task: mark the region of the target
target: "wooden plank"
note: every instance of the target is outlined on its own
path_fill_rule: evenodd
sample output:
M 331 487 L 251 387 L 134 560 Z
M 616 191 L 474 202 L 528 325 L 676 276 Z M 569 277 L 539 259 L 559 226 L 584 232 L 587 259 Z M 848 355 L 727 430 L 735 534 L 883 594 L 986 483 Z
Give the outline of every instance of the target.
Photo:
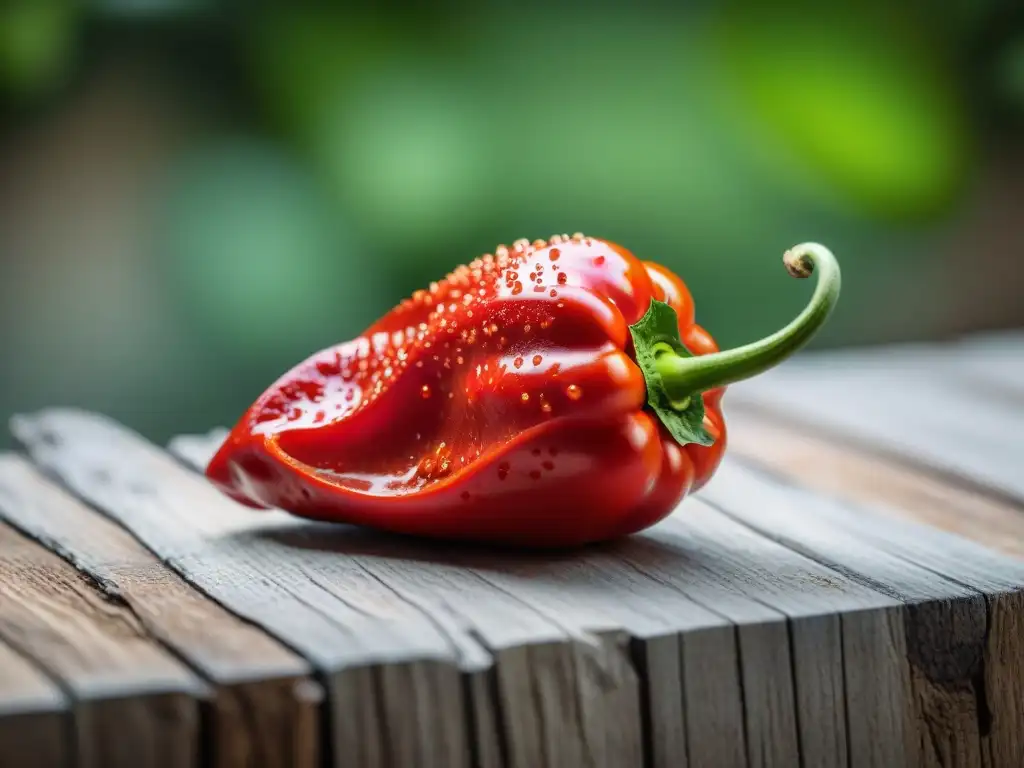
M 1018 562 L 992 557 L 992 552 L 964 541 L 965 536 L 1021 559 L 1024 555 L 1024 510 L 1002 499 L 991 497 L 933 473 L 923 472 L 880 455 L 801 430 L 781 426 L 779 417 L 769 418 L 743 410 L 733 414 L 730 441 L 733 453 L 798 483 L 858 502 L 860 534 L 877 546 L 984 593 L 988 611 L 984 689 L 991 721 L 982 737 L 983 757 L 988 765 L 1024 763 L 1020 736 L 1024 722 L 1019 670 L 1024 664 L 1024 648 L 1021 643 L 1022 587 L 1024 575 Z M 992 360 L 986 348 L 973 340 L 963 346 L 972 358 L 987 365 Z M 884 509 L 883 521 L 869 511 L 872 507 Z M 1000 349 L 1019 351 L 1016 344 L 1000 344 Z M 900 518 L 929 525 L 905 525 Z M 949 536 L 936 531 L 936 527 L 960 535 Z M 834 523 L 850 522 L 846 514 Z
M 890 639 L 901 615 L 898 602 L 748 530 L 696 498 L 688 502 L 662 524 L 624 544 L 621 554 L 637 567 L 731 618 L 738 626 L 749 765 L 837 765 L 882 766 L 909 763 L 904 726 L 910 705 L 909 674 L 906 657 Z M 860 707 L 846 708 L 848 669 L 873 669 L 873 676 L 854 693 Z M 721 764 L 706 760 L 697 764 Z
M 62 768 L 69 763 L 73 748 L 69 738 L 69 702 L 59 687 L 24 657 L 7 645 L 0 643 L 0 766 L 7 768 Z
M 896 520 L 866 508 L 860 510 L 857 517 L 848 516 L 836 521 L 882 550 L 978 591 L 986 597 L 987 617 L 981 685 L 984 705 L 979 707 L 983 765 L 1024 765 L 1024 680 L 1019 672 L 1024 668 L 1024 564 L 1001 556 L 975 543 L 933 528 Z
M 1015 404 L 977 392 L 964 396 L 969 387 L 922 367 L 898 363 L 892 356 L 861 354 L 816 353 L 803 355 L 754 379 L 735 385 L 728 395 L 730 402 L 755 407 L 824 433 L 834 433 L 848 440 L 971 483 L 982 491 L 1001 495 L 1024 504 L 1024 474 L 1020 470 L 1020 456 L 1024 455 L 1024 411 Z
M 795 483 L 856 502 L 884 505 L 891 516 L 900 516 L 952 532 L 1024 560 L 1024 509 L 999 498 L 994 498 L 935 473 L 924 471 L 862 448 L 794 426 L 778 416 L 769 416 L 741 407 L 730 408 L 729 453 L 791 478 Z
M 153 766 L 196 766 L 199 759 L 199 717 L 198 698 L 206 692 L 189 670 L 151 641 L 133 614 L 115 597 L 104 593 L 77 573 L 71 566 L 5 524 L 0 526 L 0 636 L 23 654 L 31 657 L 58 679 L 74 700 L 74 736 L 78 766 L 99 768 Z
M 600 640 L 589 633 L 593 623 L 579 611 L 553 609 L 551 596 L 544 593 L 545 575 L 534 569 L 527 580 L 537 592 L 516 585 L 516 568 L 529 568 L 529 561 L 499 553 L 480 554 L 471 550 L 381 536 L 354 528 L 294 520 L 292 526 L 272 532 L 273 539 L 282 546 L 304 553 L 306 562 L 313 562 L 327 584 L 344 578 L 335 566 L 342 554 L 346 561 L 357 563 L 408 604 L 444 628 L 454 642 L 467 643 L 474 637 L 495 659 L 495 687 L 508 762 L 513 765 L 570 764 L 624 765 L 640 760 L 638 683 L 624 656 L 622 639 L 611 635 Z M 477 664 L 469 664 L 466 671 L 472 674 Z
M 208 765 L 215 766 L 319 766 L 318 719 L 319 686 L 311 680 L 307 663 L 251 625 L 243 622 L 199 593 L 120 528 L 54 486 L 19 457 L 0 454 L 0 517 L 72 564 L 129 607 L 148 633 L 162 642 L 211 682 Z
M 880 544 L 898 530 L 884 518 L 874 518 L 865 524 L 865 510 L 842 504 L 727 460 L 712 483 L 705 487 L 701 496 L 753 529 L 895 597 L 908 604 L 905 619 L 906 639 L 918 712 L 916 724 L 922 758 L 927 765 L 962 766 L 1022 764 L 1017 732 L 1022 727 L 1017 705 L 1006 704 L 1007 690 L 1015 691 L 1018 683 L 993 680 L 993 672 L 1006 670 L 1006 660 L 992 655 L 1006 649 L 991 646 L 987 598 L 977 589 L 918 564 L 918 556 Z M 1011 615 L 1000 618 L 1008 626 L 1020 620 L 1015 606 L 1007 605 Z M 927 549 L 926 560 L 941 553 L 941 546 Z M 1001 728 L 993 728 L 993 718 L 1006 718 Z M 1016 649 L 1011 649 L 1011 662 L 1020 665 Z M 999 629 L 1000 640 L 1006 640 L 1007 631 Z M 1015 758 L 1009 763 L 1000 761 L 1009 754 Z M 1000 687 L 990 692 L 990 683 Z
M 273 514 L 256 514 L 226 499 L 160 450 L 105 418 L 71 410 L 58 410 L 12 419 L 12 430 L 39 466 L 60 479 L 70 490 L 121 524 L 184 578 L 237 615 L 257 625 L 307 658 L 324 677 L 330 712 L 330 750 L 334 763 L 373 766 L 397 764 L 459 766 L 468 764 L 469 750 L 458 665 L 461 651 L 445 633 L 354 562 L 283 546 L 272 537 L 273 530 L 293 525 L 293 519 Z M 329 579 L 321 572 L 327 565 L 334 569 Z
M 717 742 L 693 723 L 704 747 L 696 746 L 692 764 L 700 765 L 699 757 L 724 748 L 742 756 L 742 702 L 739 686 L 722 683 L 739 668 L 732 625 L 721 616 L 613 558 L 577 553 L 570 557 L 522 555 L 392 540 L 329 525 L 296 522 L 294 537 L 351 554 L 386 556 L 394 564 L 385 570 L 379 560 L 372 566 L 381 578 L 435 616 L 456 610 L 460 617 L 498 658 L 499 688 L 504 690 L 502 710 L 508 713 L 507 698 L 525 682 L 540 692 L 551 686 L 544 676 L 558 674 L 557 669 L 537 669 L 546 659 L 534 648 L 523 651 L 532 638 L 561 635 L 583 638 L 595 633 L 613 650 L 602 666 L 624 691 L 621 717 L 638 716 L 642 696 L 649 765 L 657 766 L 685 766 L 687 753 L 680 637 L 683 633 L 694 645 L 706 638 L 707 652 L 689 673 L 690 688 L 715 690 L 729 702 L 724 711 L 736 716 L 728 741 Z M 527 766 L 553 747 L 544 739 L 564 739 L 564 726 L 553 727 L 521 717 L 505 720 L 510 761 Z M 619 722 L 613 722 L 604 735 L 593 733 L 580 742 L 595 744 L 587 759 L 599 762 L 600 755 L 622 755 L 608 764 L 637 764 L 637 747 Z M 175 437 L 169 447 L 185 464 L 201 470 L 224 435 L 219 428 L 206 435 Z M 571 663 L 593 667 L 593 648 L 585 642 Z M 430 561 L 430 572 L 411 571 L 411 579 L 402 579 L 401 570 L 424 558 Z M 590 690 L 582 699 L 582 706 L 593 706 L 602 699 Z M 641 679 L 625 664 L 628 644 Z M 553 708 L 575 712 L 574 701 L 562 701 Z M 515 636 L 508 631 L 521 623 L 529 630 Z M 706 710 L 706 700 L 695 701 L 693 711 Z M 621 742 L 601 745 L 601 739 L 611 737 Z M 478 583 L 464 579 L 467 572 L 477 575 Z M 522 699 L 545 701 L 535 693 Z M 529 621 L 519 614 L 528 605 Z
M 570 630 L 549 618 L 547 610 L 518 595 L 506 596 L 491 571 L 484 576 L 451 561 L 436 562 L 438 548 L 423 546 L 414 557 L 402 541 L 336 525 L 331 539 L 282 512 L 256 513 L 230 501 L 166 454 L 105 419 L 72 411 L 52 411 L 15 420 L 14 430 L 36 461 L 78 494 L 120 522 L 187 579 L 238 614 L 257 623 L 313 661 L 328 677 L 336 758 L 353 756 L 363 765 L 401 763 L 456 765 L 468 761 L 468 730 L 501 738 L 476 744 L 477 753 L 516 765 L 562 765 L 582 759 L 600 765 L 634 762 L 640 731 L 637 680 L 625 662 L 621 640 Z M 428 584 L 436 584 L 444 604 L 439 604 Z
M 583 691 L 579 705 L 586 709 L 600 702 L 597 691 L 612 684 L 622 691 L 620 709 L 636 720 L 636 726 L 626 729 L 609 717 L 611 726 L 605 734 L 593 733 L 588 741 L 596 746 L 591 762 L 601 762 L 601 753 L 618 756 L 608 762 L 609 766 L 641 763 L 640 744 L 633 741 L 640 728 L 641 697 L 648 716 L 646 735 L 651 765 L 686 765 L 686 736 L 681 708 L 685 698 L 679 663 L 679 637 L 694 631 L 730 636 L 733 628 L 721 617 L 665 587 L 632 571 L 616 561 L 607 562 L 599 556 L 528 556 L 505 553 L 481 553 L 463 549 L 453 562 L 460 568 L 468 568 L 519 603 L 531 606 L 543 617 L 577 638 L 596 634 L 613 650 L 612 663 L 605 663 L 602 676 L 592 679 L 593 690 Z M 630 659 L 631 652 L 657 680 L 640 677 Z M 578 662 L 594 668 L 594 662 L 581 655 Z M 478 611 L 480 606 L 466 605 L 466 612 Z M 736 656 L 724 654 L 734 666 Z
M 826 506 L 819 511 L 840 532 L 856 536 L 879 549 L 984 594 L 987 607 L 987 620 L 981 689 L 984 695 L 984 707 L 980 709 L 983 764 L 996 766 L 1024 764 L 1024 682 L 1020 674 L 1024 662 L 1024 563 L 1005 557 L 966 539 L 935 528 L 895 518 L 880 506 L 858 505 L 855 515 L 840 506 Z
M 489 552 L 480 563 L 462 559 L 459 568 L 474 567 L 509 592 L 528 599 L 558 621 L 599 632 L 622 628 L 646 643 L 636 657 L 651 692 L 647 701 L 653 712 L 650 735 L 655 764 L 672 764 L 669 756 L 682 753 L 681 739 L 686 735 L 691 765 L 757 765 L 789 765 L 798 758 L 797 739 L 807 765 L 846 763 L 846 718 L 851 718 L 858 733 L 874 728 L 872 738 L 858 741 L 871 749 L 853 754 L 854 764 L 886 766 L 903 762 L 902 737 L 888 738 L 875 725 L 901 724 L 909 682 L 905 654 L 893 654 L 891 623 L 899 619 L 898 603 L 755 534 L 705 505 L 684 505 L 683 512 L 623 547 L 601 555 L 574 553 L 564 558 L 550 555 L 532 559 Z M 844 663 L 876 670 L 872 686 L 860 696 L 865 705 L 847 715 L 843 703 L 843 640 L 850 646 Z M 175 438 L 170 445 L 184 462 L 200 470 L 225 434 L 220 428 L 207 435 Z M 661 616 L 691 616 L 700 605 L 706 606 L 696 625 L 667 627 Z M 670 727 L 684 716 L 665 714 L 685 698 L 687 731 Z M 739 624 L 737 634 L 713 614 L 723 614 Z M 327 541 L 333 533 L 328 527 L 311 535 L 318 541 Z M 838 612 L 857 612 L 842 629 Z M 680 639 L 665 634 L 667 628 L 684 633 Z M 887 716 L 878 716 L 895 702 L 898 707 Z M 680 691 L 675 683 L 681 674 L 686 683 Z M 795 666 L 790 669 L 791 641 Z
M 432 616 L 455 614 L 495 655 L 510 762 L 523 765 L 537 764 L 574 725 L 578 708 L 599 709 L 605 697 L 593 687 L 608 688 L 611 683 L 621 699 L 602 719 L 589 710 L 583 722 L 608 722 L 604 735 L 592 729 L 580 741 L 589 751 L 573 753 L 573 762 L 638 764 L 635 727 L 623 725 L 644 710 L 648 765 L 685 767 L 688 751 L 692 765 L 709 764 L 704 757 L 719 765 L 743 764 L 742 695 L 736 673 L 738 662 L 733 626 L 727 619 L 693 601 L 675 589 L 642 574 L 618 558 L 584 552 L 562 557 L 551 554 L 536 556 L 382 537 L 350 528 L 297 521 L 288 534 L 293 544 L 346 552 L 349 556 L 374 557 L 370 565 L 378 576 Z M 553 680 L 565 676 L 548 658 L 557 654 L 557 646 L 527 647 L 539 637 L 553 640 L 562 635 L 582 640 L 566 667 L 599 668 L 604 670 L 579 697 L 579 705 L 564 696 L 544 706 L 551 711 L 542 718 L 524 716 L 537 706 L 509 708 L 509 701 L 548 702 L 557 691 L 549 691 Z M 183 462 L 197 469 L 205 465 L 224 432 L 216 429 L 207 435 L 175 437 L 170 446 Z M 724 706 L 710 710 L 707 696 L 693 697 L 693 691 L 713 691 Z M 711 732 L 701 727 L 700 715 L 719 714 Z M 591 634 L 602 638 L 606 656 L 596 659 Z M 684 708 L 690 712 L 694 743 L 687 745 Z M 684 636 L 689 647 L 705 651 L 696 657 L 680 648 Z M 683 689 L 684 656 L 691 662 Z M 640 676 L 625 662 L 629 651 Z M 546 723 L 560 710 L 567 711 L 552 725 Z M 534 693 L 518 693 L 526 683 Z
M 312 524 L 277 513 L 243 512 L 160 452 L 117 429 L 96 433 L 94 419 L 69 424 L 48 414 L 28 422 L 36 432 L 24 440 L 42 465 L 121 520 L 148 508 L 150 517 L 179 520 L 164 544 L 176 569 L 193 575 L 209 567 L 209 552 L 197 547 L 191 532 L 205 529 L 204 538 L 224 542 L 233 563 L 253 563 L 253 578 L 264 578 L 269 557 L 290 562 L 330 597 L 341 597 L 362 611 L 363 623 L 343 616 L 352 635 L 376 638 L 381 627 L 407 627 L 406 609 L 430 622 L 456 648 L 471 698 L 467 727 L 490 733 L 475 744 L 497 764 L 635 764 L 637 727 L 629 722 L 643 702 L 649 763 L 663 765 L 737 764 L 782 765 L 804 750 L 827 761 L 846 750 L 851 765 L 915 764 L 918 748 L 934 763 L 940 747 L 924 744 L 922 719 L 938 712 L 962 730 L 961 695 L 946 703 L 943 686 L 927 678 L 929 643 L 906 640 L 941 612 L 921 590 L 900 592 L 885 582 L 866 578 L 847 565 L 830 567 L 806 548 L 800 556 L 694 500 L 654 530 L 624 543 L 565 556 L 525 556 L 414 542 L 346 527 Z M 86 450 L 100 440 L 119 460 L 110 466 Z M 940 580 L 955 600 L 981 599 L 977 592 Z M 354 565 L 390 592 L 368 592 Z M 396 674 L 392 701 L 408 694 L 410 686 Z M 304 599 L 330 601 L 295 584 Z M 489 655 L 497 658 L 492 675 L 486 673 Z M 157 522 L 132 518 L 141 530 Z M 465 662 L 477 652 L 481 669 Z M 880 559 L 891 568 L 893 557 L 882 551 Z M 955 733 L 950 742 L 959 747 L 965 740 Z M 935 576 L 917 566 L 925 582 Z

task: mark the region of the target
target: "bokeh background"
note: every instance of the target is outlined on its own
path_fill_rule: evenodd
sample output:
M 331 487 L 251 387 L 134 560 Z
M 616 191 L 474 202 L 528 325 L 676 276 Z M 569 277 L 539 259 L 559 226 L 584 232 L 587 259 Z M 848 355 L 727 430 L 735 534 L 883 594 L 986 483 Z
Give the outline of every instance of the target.
M 408 293 L 502 242 L 579 230 L 609 238 L 674 269 L 693 286 L 700 321 L 726 346 L 760 337 L 788 320 L 807 298 L 809 285 L 786 278 L 779 260 L 784 248 L 810 238 L 831 245 L 844 265 L 844 294 L 834 318 L 813 344 L 820 347 L 935 338 L 1024 322 L 1024 2 L 1006 1 L 885 2 L 491 3 L 377 4 L 373 13 L 297 3 L 217 3 L 198 0 L 4 0 L 0 7 L 0 415 L 56 404 L 101 409 L 161 442 L 174 433 L 229 423 L 281 372 L 316 349 L 352 336 Z

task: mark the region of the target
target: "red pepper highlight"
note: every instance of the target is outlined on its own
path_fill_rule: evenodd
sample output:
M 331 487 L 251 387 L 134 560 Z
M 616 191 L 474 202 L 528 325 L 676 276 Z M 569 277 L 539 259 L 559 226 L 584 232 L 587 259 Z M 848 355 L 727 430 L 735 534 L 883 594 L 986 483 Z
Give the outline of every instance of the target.
M 792 275 L 805 278 L 818 266 L 820 273 L 814 298 L 793 322 L 768 338 L 724 353 L 695 319 L 693 300 L 685 284 L 668 270 L 611 242 L 578 234 L 504 246 L 451 272 L 444 280 L 414 293 L 355 339 L 318 352 L 280 377 L 245 412 L 207 467 L 207 477 L 227 495 L 254 508 L 278 507 L 298 516 L 426 537 L 542 547 L 572 546 L 630 535 L 659 521 L 715 474 L 728 440 L 720 404 L 727 385 L 769 369 L 804 345 L 830 314 L 839 294 L 839 269 L 830 251 L 812 242 L 787 251 L 784 262 Z

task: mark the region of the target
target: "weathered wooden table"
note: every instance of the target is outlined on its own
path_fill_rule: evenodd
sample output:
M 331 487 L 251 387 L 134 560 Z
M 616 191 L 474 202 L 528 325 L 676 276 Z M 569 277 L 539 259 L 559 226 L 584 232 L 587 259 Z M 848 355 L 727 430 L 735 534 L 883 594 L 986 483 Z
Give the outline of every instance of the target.
M 715 480 L 662 525 L 626 541 L 558 555 L 522 554 L 418 542 L 244 509 L 216 493 L 194 470 L 210 453 L 219 435 L 177 438 L 166 451 L 97 415 L 59 409 L 14 418 L 12 427 L 25 453 L 0 458 L 0 766 L 131 766 L 557 766 L 852 766 L 1024 766 L 1024 385 L 1024 335 L 1004 335 L 948 344 L 802 356 L 760 379 L 735 386 L 725 402 L 731 430 L 730 455 Z

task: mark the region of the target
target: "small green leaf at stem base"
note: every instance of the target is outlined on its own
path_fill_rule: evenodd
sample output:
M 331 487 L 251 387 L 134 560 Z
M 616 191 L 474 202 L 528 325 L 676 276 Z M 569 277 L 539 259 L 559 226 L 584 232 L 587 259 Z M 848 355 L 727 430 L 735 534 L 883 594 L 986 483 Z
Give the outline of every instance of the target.
M 647 391 L 647 404 L 658 416 L 675 440 L 682 446 L 692 442 L 707 447 L 714 443 L 714 438 L 704 427 L 704 403 L 701 394 L 695 393 L 681 402 L 672 400 L 668 395 L 657 365 L 658 356 L 662 354 L 673 354 L 684 357 L 693 356 L 680 339 L 677 314 L 668 304 L 657 300 L 653 300 L 644 316 L 629 328 L 633 341 L 637 363 L 644 375 Z

